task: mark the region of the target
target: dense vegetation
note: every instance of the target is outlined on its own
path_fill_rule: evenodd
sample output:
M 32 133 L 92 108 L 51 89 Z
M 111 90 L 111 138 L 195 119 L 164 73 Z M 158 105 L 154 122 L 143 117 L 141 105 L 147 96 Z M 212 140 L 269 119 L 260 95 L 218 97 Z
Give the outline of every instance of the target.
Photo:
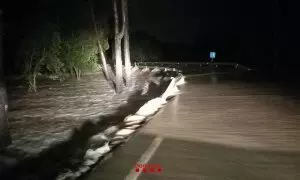
M 100 70 L 100 66 L 96 43 L 97 38 L 92 27 L 91 14 L 88 2 L 79 0 L 74 0 L 71 4 L 67 1 L 55 1 L 45 0 L 41 1 L 30 1 L 25 3 L 32 3 L 31 9 L 22 10 L 22 3 L 19 8 L 12 4 L 5 7 L 3 12 L 9 12 L 4 16 L 5 32 L 4 42 L 6 74 L 22 76 L 29 86 L 29 90 L 36 91 L 36 77 L 40 75 L 55 75 L 60 80 L 64 80 L 66 73 L 79 79 L 82 74 L 86 72 L 92 72 Z M 109 14 L 111 10 L 109 5 L 111 1 L 106 0 L 97 2 L 97 24 L 101 43 L 106 52 L 110 47 L 108 40 L 110 35 Z M 10 8 L 15 8 L 19 13 L 13 14 Z
M 61 1 L 57 0 L 32 0 L 16 7 L 13 3 L 4 8 L 4 12 L 8 12 L 4 15 L 5 31 L 4 42 L 6 75 L 21 76 L 28 85 L 29 91 L 37 91 L 37 77 L 42 76 L 54 77 L 62 82 L 68 76 L 79 78 L 86 72 L 93 72 L 101 70 L 101 66 L 99 54 L 99 48 L 97 44 L 97 39 L 99 38 L 109 65 L 114 66 L 115 64 L 113 54 L 114 46 L 114 22 L 113 5 L 111 0 L 92 1 L 76 0 L 71 2 L 65 0 Z M 131 61 L 158 61 L 163 58 L 162 51 L 162 43 L 146 33 L 140 32 L 132 32 L 130 36 Z M 89 2 L 92 2 L 94 9 L 95 21 L 99 37 L 95 31 Z M 26 5 L 29 9 L 21 8 Z M 13 8 L 17 13 L 12 13 Z M 31 3 L 30 7 L 27 3 Z

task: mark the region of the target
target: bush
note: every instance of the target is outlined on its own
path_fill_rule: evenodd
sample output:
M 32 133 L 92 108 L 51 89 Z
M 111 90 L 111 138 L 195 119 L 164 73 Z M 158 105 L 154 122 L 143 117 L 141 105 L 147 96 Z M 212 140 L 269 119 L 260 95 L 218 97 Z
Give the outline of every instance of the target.
M 65 50 L 65 54 L 63 60 L 64 65 L 65 63 L 65 70 L 71 74 L 73 76 L 75 75 L 77 79 L 80 79 L 81 74 L 85 72 L 94 72 L 100 70 L 100 65 L 98 64 L 97 49 L 96 43 L 94 38 L 87 33 L 81 33 L 77 35 L 73 35 L 70 39 L 64 41 L 63 44 L 63 49 Z
M 24 61 L 23 74 L 28 85 L 28 91 L 37 91 L 36 82 L 36 78 L 38 74 L 49 74 L 57 76 L 60 81 L 64 79 L 63 73 L 70 73 L 71 76 L 75 76 L 79 80 L 82 74 L 82 73 L 99 71 L 101 67 L 98 62 L 97 54 L 98 50 L 96 44 L 96 38 L 88 32 L 80 32 L 64 39 L 62 38 L 58 28 L 49 28 L 49 30 L 46 28 L 36 32 L 39 34 L 32 33 L 32 36 L 25 40 L 24 41 L 22 52 L 22 58 Z M 101 37 L 101 42 L 105 50 L 109 50 L 109 43 L 103 34 Z
M 48 65 L 52 58 L 49 58 L 49 56 L 54 53 L 50 53 L 51 49 L 53 45 L 52 39 L 53 33 L 57 28 L 56 26 L 50 23 L 46 24 L 45 24 L 38 29 L 36 29 L 29 34 L 28 34 L 27 38 L 23 39 L 21 47 L 21 57 L 23 60 L 23 75 L 25 78 L 25 80 L 28 85 L 28 90 L 31 91 L 35 91 L 37 90 L 36 83 L 36 78 L 38 74 L 43 72 L 43 67 Z
M 50 45 L 46 51 L 45 64 L 46 70 L 47 70 L 52 74 L 59 75 L 57 76 L 61 79 L 59 80 L 63 80 L 63 76 L 62 69 L 64 67 L 64 63 L 61 60 L 62 48 L 62 43 L 61 39 L 60 34 L 59 32 L 55 31 L 52 36 L 52 41 Z
M 41 70 L 41 68 L 43 65 L 45 61 L 45 49 L 41 50 L 42 49 L 33 49 L 27 57 L 29 57 L 30 58 L 26 61 L 25 62 L 24 73 L 25 79 L 28 85 L 28 90 L 29 92 L 33 91 L 35 92 L 37 91 L 36 82 L 36 78 L 38 74 Z

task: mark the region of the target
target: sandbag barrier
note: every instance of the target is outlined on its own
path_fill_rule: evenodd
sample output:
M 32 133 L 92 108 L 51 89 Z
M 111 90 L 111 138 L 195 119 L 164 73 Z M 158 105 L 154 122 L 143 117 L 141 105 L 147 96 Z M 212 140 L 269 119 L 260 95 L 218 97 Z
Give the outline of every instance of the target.
M 67 172 L 59 175 L 56 179 L 59 180 L 72 179 L 76 179 L 81 176 L 87 172 L 98 162 L 102 160 L 114 149 L 125 142 L 129 140 L 132 135 L 140 128 L 144 125 L 165 105 L 170 98 L 176 96 L 179 92 L 178 86 L 184 85 L 185 81 L 184 76 L 178 70 L 174 68 L 170 69 L 164 68 L 156 68 L 158 67 L 152 69 L 148 68 L 144 68 L 138 73 L 143 73 L 150 72 L 148 76 L 149 81 L 151 81 L 151 77 L 158 76 L 162 78 L 167 78 L 164 80 L 172 79 L 165 91 L 158 97 L 150 100 L 143 105 L 136 113 L 128 115 L 123 121 L 115 125 L 109 127 L 105 130 L 100 133 L 93 136 L 90 139 L 91 144 L 95 144 L 96 141 L 99 144 L 105 144 L 100 147 L 95 149 L 91 148 L 87 150 L 84 156 L 84 161 L 81 165 L 76 172 L 72 171 Z M 138 70 L 138 67 L 134 67 L 133 72 Z M 174 76 L 167 77 L 172 74 Z

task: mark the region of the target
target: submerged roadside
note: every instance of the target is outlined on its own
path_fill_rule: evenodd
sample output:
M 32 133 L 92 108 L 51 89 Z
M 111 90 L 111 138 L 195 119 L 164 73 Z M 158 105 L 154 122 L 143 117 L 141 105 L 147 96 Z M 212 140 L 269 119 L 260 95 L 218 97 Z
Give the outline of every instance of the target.
M 12 157 L 15 161 L 11 161 L 13 165 L 6 167 L 2 176 L 11 179 L 21 179 L 33 177 L 36 179 L 54 179 L 58 178 L 62 179 L 78 177 L 82 173 L 86 171 L 95 163 L 108 151 L 114 146 L 125 141 L 127 137 L 121 138 L 114 135 L 125 135 L 130 128 L 132 130 L 138 128 L 138 123 L 124 123 L 127 115 L 136 113 L 142 105 L 148 101 L 161 95 L 166 89 L 170 83 L 171 79 L 166 73 L 158 70 L 143 69 L 136 71 L 135 86 L 134 90 L 129 90 L 119 95 L 113 95 L 113 92 L 107 91 L 101 95 L 93 95 L 100 86 L 85 80 L 83 84 L 77 86 L 78 90 L 72 93 L 79 96 L 78 100 L 70 103 L 63 108 L 62 101 L 67 101 L 67 99 L 72 99 L 71 83 L 64 86 L 71 88 L 63 95 L 58 86 L 45 84 L 39 95 L 50 95 L 47 89 L 51 88 L 56 97 L 47 100 L 44 107 L 37 110 L 36 103 L 42 106 L 43 98 L 38 101 L 34 101 L 30 97 L 26 97 L 33 107 L 28 109 L 27 113 L 31 114 L 31 118 L 37 118 L 30 121 L 27 115 L 21 114 L 22 105 L 16 96 L 10 98 L 15 98 L 18 103 L 12 105 L 12 113 L 9 118 L 19 117 L 11 120 L 12 132 L 15 143 L 6 150 L 5 155 Z M 25 123 L 27 128 L 32 127 L 29 129 L 23 129 L 26 132 L 22 132 L 22 120 Z M 59 115 L 69 111 L 68 118 L 63 118 Z M 27 152 L 19 153 L 22 147 L 29 149 Z M 58 107 L 55 111 L 54 104 L 60 104 L 61 112 Z M 72 110 L 74 115 L 80 111 L 84 112 L 80 115 L 72 116 Z M 123 128 L 134 124 L 125 130 L 117 132 Z M 37 111 L 40 116 L 39 118 L 33 116 Z M 113 102 L 112 106 L 103 102 Z M 76 108 L 68 109 L 68 107 L 76 105 Z M 94 113 L 89 109 L 95 109 L 98 113 Z M 95 76 L 92 81 L 99 81 Z M 103 106 L 96 106 L 98 100 L 98 105 L 102 103 Z M 54 121 L 60 117 L 60 121 Z M 43 108 L 48 111 L 42 112 Z M 46 119 L 52 116 L 51 120 Z M 117 137 L 112 141 L 113 136 Z M 106 100 L 101 101 L 101 97 Z M 52 114 L 47 112 L 52 110 Z M 44 133 L 44 137 L 39 135 Z M 139 113 L 143 113 L 142 109 Z M 52 137 L 52 141 L 48 142 Z M 43 166 L 39 165 L 43 162 Z M 79 90 L 84 90 L 83 93 Z

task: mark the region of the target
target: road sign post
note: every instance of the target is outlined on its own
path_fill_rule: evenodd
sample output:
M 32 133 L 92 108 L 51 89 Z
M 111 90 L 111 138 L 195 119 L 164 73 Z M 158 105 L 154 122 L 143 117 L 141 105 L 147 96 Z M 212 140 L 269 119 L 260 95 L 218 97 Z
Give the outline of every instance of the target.
M 212 63 L 216 57 L 216 52 L 210 52 L 210 57 Z

